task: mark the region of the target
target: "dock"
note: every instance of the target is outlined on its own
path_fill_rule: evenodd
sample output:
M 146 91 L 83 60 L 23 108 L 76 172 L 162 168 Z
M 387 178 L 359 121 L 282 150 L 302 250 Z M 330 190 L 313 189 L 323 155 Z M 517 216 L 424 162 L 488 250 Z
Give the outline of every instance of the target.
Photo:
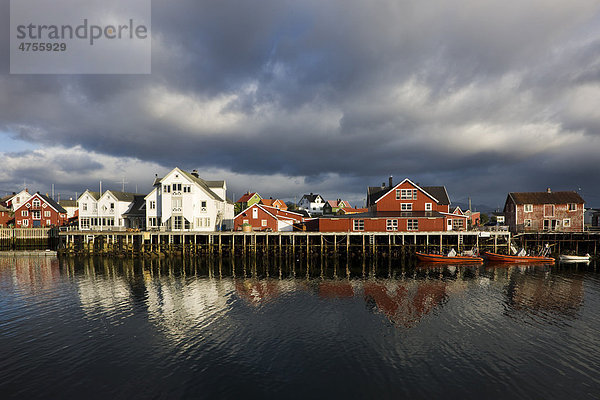
M 428 252 L 432 251 L 444 253 L 453 248 L 458 251 L 467 250 L 477 246 L 481 251 L 497 251 L 502 248 L 508 248 L 511 237 L 509 232 L 361 232 L 335 233 L 313 232 L 112 232 L 69 231 L 60 233 L 58 250 L 60 255 L 120 255 L 124 256 L 147 255 L 221 255 L 251 253 L 266 254 L 277 253 L 343 255 L 357 255 L 380 254 L 402 257 L 418 251 Z

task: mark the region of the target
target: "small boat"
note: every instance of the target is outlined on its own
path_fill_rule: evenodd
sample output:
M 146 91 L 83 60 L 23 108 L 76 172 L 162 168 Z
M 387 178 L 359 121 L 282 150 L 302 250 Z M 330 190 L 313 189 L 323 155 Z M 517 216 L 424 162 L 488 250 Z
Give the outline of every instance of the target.
M 487 260 L 491 262 L 499 262 L 522 263 L 554 263 L 555 259 L 550 257 L 540 256 L 514 255 L 510 255 L 487 252 L 484 255 Z
M 565 263 L 580 263 L 578 262 L 584 263 L 589 262 L 591 258 L 589 254 L 587 254 L 583 256 L 573 255 L 560 255 L 559 257 L 559 261 Z
M 442 263 L 453 264 L 476 263 L 483 263 L 483 258 L 475 256 L 457 255 L 453 256 L 447 255 L 433 254 L 416 252 L 416 256 L 419 261 L 430 263 Z

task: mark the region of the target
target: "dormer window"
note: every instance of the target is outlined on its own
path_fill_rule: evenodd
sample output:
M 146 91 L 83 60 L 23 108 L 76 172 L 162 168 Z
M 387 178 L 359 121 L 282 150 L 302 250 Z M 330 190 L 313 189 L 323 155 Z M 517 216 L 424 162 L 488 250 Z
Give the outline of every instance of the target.
M 36 198 L 36 200 L 35 198 L 32 202 L 32 206 L 35 207 L 40 207 L 40 200 Z

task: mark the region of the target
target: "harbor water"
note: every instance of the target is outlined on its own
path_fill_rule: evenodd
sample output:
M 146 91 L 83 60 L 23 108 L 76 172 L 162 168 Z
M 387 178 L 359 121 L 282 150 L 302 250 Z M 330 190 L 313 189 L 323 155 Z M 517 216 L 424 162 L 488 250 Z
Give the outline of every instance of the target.
M 596 399 L 600 397 L 600 274 L 595 265 L 542 265 L 420 266 L 383 259 L 358 259 L 348 263 L 330 259 L 252 258 L 157 258 L 153 259 L 69 258 L 12 255 L 0 257 L 0 387 L 2 398 L 39 399 L 180 399 L 195 398 L 218 399 L 400 399 L 483 399 Z

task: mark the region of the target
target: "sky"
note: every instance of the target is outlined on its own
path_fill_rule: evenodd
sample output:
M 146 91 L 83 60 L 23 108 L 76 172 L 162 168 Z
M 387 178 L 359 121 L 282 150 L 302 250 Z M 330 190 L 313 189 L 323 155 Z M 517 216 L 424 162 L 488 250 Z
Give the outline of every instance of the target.
M 528 0 L 397 0 L 222 0 L 152 0 L 152 74 L 144 75 L 9 75 L 9 0 L 0 0 L 0 194 L 24 188 L 49 193 L 52 183 L 65 199 L 88 189 L 121 189 L 124 178 L 127 191 L 149 192 L 155 174 L 161 176 L 176 166 L 188 170 L 197 169 L 204 179 L 226 179 L 230 198 L 249 191 L 297 202 L 304 193 L 319 193 L 327 199 L 345 198 L 358 207 L 364 202 L 367 186 L 378 186 L 392 175 L 395 182 L 408 178 L 425 186 L 445 185 L 453 201 L 502 208 L 508 192 L 577 190 L 590 207 L 600 207 L 600 1 Z

